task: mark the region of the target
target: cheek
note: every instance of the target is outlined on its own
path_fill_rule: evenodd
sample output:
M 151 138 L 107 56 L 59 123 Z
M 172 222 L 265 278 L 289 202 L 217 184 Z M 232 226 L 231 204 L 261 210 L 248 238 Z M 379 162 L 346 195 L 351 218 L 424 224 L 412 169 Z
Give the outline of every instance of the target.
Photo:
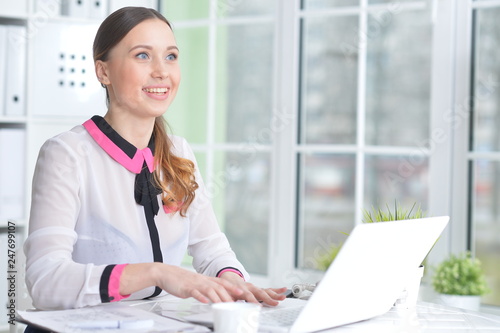
M 181 80 L 181 73 L 179 65 L 171 70 L 171 80 L 176 83 L 179 84 Z

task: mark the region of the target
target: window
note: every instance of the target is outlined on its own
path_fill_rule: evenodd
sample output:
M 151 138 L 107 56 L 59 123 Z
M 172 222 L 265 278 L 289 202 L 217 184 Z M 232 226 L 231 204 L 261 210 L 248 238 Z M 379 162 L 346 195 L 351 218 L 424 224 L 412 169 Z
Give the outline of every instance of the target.
M 299 142 L 297 146 L 299 187 L 298 202 L 299 242 L 298 267 L 316 269 L 315 255 L 318 245 L 327 242 L 339 244 L 359 219 L 362 208 L 394 206 L 395 202 L 410 209 L 415 202 L 427 210 L 428 188 L 428 150 L 420 146 L 429 135 L 430 95 L 432 30 L 429 7 L 424 3 L 417 1 L 393 4 L 360 6 L 357 1 L 330 2 L 324 1 L 305 1 L 300 14 L 301 62 Z M 318 9 L 328 7 L 328 11 Z M 348 2 L 349 10 L 344 9 Z
M 266 275 L 268 262 L 268 238 L 270 201 L 270 163 L 272 138 L 267 131 L 272 113 L 274 75 L 273 71 L 275 14 L 274 1 L 265 0 L 255 1 L 167 1 L 160 1 L 161 12 L 172 22 L 180 51 L 180 63 L 183 77 L 178 97 L 165 116 L 175 134 L 186 137 L 193 147 L 218 219 L 238 257 L 252 273 Z
M 500 217 L 500 138 L 497 130 L 500 125 L 499 64 L 500 41 L 499 26 L 500 4 L 498 0 L 435 1 L 413 0 L 230 0 L 182 1 L 162 0 L 160 9 L 172 22 L 181 52 L 180 58 L 183 80 L 178 97 L 166 116 L 175 134 L 186 137 L 194 149 L 220 223 L 237 255 L 253 276 L 266 278 L 265 283 L 275 285 L 318 281 L 317 256 L 333 243 L 339 243 L 362 217 L 362 210 L 397 203 L 409 209 L 416 201 L 428 215 L 451 215 L 451 224 L 434 249 L 430 264 L 436 264 L 451 252 L 457 253 L 470 249 L 483 261 L 492 293 L 483 299 L 485 304 L 500 305 L 499 239 Z
M 471 83 L 472 87 L 471 122 L 471 129 L 469 158 L 471 171 L 469 178 L 470 186 L 469 205 L 471 210 L 469 223 L 471 227 L 470 242 L 471 249 L 482 262 L 487 276 L 487 280 L 492 291 L 483 298 L 483 303 L 500 306 L 500 250 L 500 175 L 500 101 L 499 82 L 500 65 L 498 61 L 500 54 L 500 24 L 498 20 L 500 13 L 500 6 L 497 2 L 496 6 L 483 6 L 476 4 L 477 8 L 473 9 L 473 50 Z

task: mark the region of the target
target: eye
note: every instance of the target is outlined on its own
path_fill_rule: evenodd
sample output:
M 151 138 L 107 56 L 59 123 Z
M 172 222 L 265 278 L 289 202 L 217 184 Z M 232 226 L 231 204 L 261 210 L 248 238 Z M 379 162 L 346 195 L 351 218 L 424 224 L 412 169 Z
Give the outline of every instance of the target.
M 148 59 L 148 55 L 146 53 L 142 52 L 136 55 L 136 57 L 140 59 L 144 60 Z
M 179 57 L 175 54 L 170 54 L 165 58 L 169 61 L 173 61 L 177 59 Z

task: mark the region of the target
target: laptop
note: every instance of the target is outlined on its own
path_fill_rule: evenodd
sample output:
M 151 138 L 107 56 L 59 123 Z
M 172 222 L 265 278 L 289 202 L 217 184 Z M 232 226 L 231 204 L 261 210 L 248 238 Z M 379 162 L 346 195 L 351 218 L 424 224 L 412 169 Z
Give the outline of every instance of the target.
M 389 311 L 405 287 L 406 282 L 409 281 L 437 240 L 449 221 L 449 216 L 437 217 L 389 222 L 369 223 L 357 225 L 350 234 L 333 262 L 328 269 L 308 301 L 287 299 L 275 308 L 263 307 L 259 323 L 259 332 L 275 332 L 308 333 L 348 324 L 376 317 Z M 297 316 L 290 325 L 274 324 L 272 318 L 274 314 L 278 315 L 282 308 L 295 311 Z M 186 316 L 185 320 L 206 324 L 214 321 L 211 312 Z

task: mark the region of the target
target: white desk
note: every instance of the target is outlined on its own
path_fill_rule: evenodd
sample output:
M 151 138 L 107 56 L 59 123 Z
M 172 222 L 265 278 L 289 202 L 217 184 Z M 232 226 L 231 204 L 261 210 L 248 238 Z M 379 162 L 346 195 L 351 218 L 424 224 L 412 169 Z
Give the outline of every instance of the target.
M 384 315 L 365 321 L 325 331 L 323 332 L 395 332 L 422 333 L 455 332 L 459 333 L 472 332 L 500 332 L 500 316 L 499 316 L 444 306 L 437 304 L 422 302 L 418 302 L 417 307 L 413 310 L 398 310 L 394 308 Z
M 412 333 L 485 332 L 489 333 L 496 332 L 500 333 L 500 316 L 447 307 L 430 303 L 419 302 L 414 310 L 399 310 L 393 309 L 381 316 L 369 320 L 327 330 L 321 332 L 357 332 L 370 333 L 374 332 L 393 333 Z M 170 311 L 179 313 L 187 309 L 192 309 L 192 301 L 176 299 L 168 295 L 167 297 L 155 300 L 124 302 L 99 306 L 94 309 L 86 307 L 84 311 L 105 312 L 114 309 L 121 312 L 128 312 L 127 316 L 138 315 L 142 318 L 157 318 L 154 322 L 158 321 L 156 327 L 162 327 L 161 331 L 155 330 L 150 332 L 171 331 L 164 325 L 168 325 L 167 318 L 156 315 Z M 50 315 L 60 321 L 69 322 L 73 320 L 68 312 Z M 77 317 L 84 315 L 80 310 Z M 125 332 L 122 330 L 113 330 L 113 332 Z M 44 318 L 38 320 L 38 323 L 42 323 Z M 197 330 L 189 332 L 200 332 Z
M 432 303 L 422 302 L 418 302 L 416 308 L 412 310 L 399 310 L 394 308 L 384 315 L 368 320 L 352 324 L 323 331 L 322 332 L 350 332 L 370 333 L 374 332 L 393 333 L 441 333 L 455 332 L 459 333 L 472 332 L 486 332 L 491 333 L 496 332 L 500 333 L 500 316 L 488 314 L 450 307 Z M 190 304 L 193 300 L 180 300 L 176 303 L 171 301 L 168 295 L 165 302 L 158 302 L 150 301 L 141 304 L 135 303 L 141 309 L 153 312 L 160 313 L 166 310 L 176 311 L 174 310 L 190 309 Z

